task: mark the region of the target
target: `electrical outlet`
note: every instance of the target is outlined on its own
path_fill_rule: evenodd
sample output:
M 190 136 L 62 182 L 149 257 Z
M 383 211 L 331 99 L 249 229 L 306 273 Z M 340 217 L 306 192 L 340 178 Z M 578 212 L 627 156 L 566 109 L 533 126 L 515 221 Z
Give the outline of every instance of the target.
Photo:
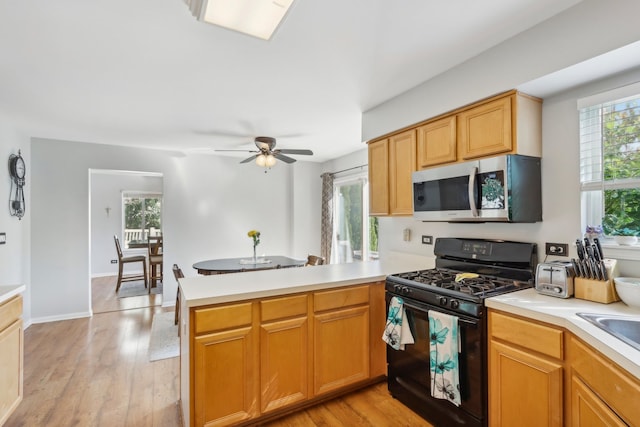
M 423 235 L 422 236 L 422 244 L 431 245 L 433 244 L 433 236 Z
M 0 235 L 0 244 L 6 244 L 6 234 L 5 232 L 1 232 Z
M 115 259 L 113 259 L 109 262 L 111 262 L 111 264 L 117 264 L 118 261 Z
M 568 244 L 562 243 L 545 243 L 545 254 L 547 255 L 564 256 L 569 256 L 568 253 Z

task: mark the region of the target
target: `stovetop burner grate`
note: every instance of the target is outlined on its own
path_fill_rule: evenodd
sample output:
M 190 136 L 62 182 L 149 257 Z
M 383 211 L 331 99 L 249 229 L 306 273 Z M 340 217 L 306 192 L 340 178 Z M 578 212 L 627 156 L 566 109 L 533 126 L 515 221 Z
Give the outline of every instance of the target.
M 476 296 L 482 296 L 486 294 L 495 294 L 503 291 L 507 291 L 519 286 L 518 282 L 511 279 L 500 278 L 486 275 L 478 275 L 478 277 L 468 277 L 464 278 L 463 272 L 448 269 L 438 268 L 402 273 L 395 275 L 395 276 L 423 285 L 427 285 L 446 289 L 464 294 Z M 462 278 L 458 277 L 462 274 Z

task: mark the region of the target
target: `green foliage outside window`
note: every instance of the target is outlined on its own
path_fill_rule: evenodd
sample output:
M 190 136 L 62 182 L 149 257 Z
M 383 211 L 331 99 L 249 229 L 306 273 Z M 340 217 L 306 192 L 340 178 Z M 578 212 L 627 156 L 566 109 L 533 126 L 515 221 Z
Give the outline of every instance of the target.
M 615 105 L 603 115 L 603 143 L 604 181 L 634 179 L 640 179 L 640 100 L 636 99 L 632 101 Z M 608 189 L 604 191 L 604 206 L 603 229 L 606 235 L 640 235 L 640 188 L 626 188 L 622 189 Z
M 161 228 L 161 199 L 157 198 L 127 198 L 125 201 L 125 229 L 138 229 Z

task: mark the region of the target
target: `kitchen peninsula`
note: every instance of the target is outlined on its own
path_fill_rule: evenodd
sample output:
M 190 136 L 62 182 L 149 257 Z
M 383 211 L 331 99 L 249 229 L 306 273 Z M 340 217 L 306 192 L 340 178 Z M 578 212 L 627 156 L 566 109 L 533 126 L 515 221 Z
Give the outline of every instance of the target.
M 181 337 L 180 385 L 181 407 L 186 426 L 217 426 L 255 423 L 257 419 L 269 419 L 377 381 L 386 374 L 385 347 L 381 338 L 385 320 L 384 279 L 388 274 L 433 267 L 433 260 L 423 257 L 399 257 L 381 261 L 261 271 L 180 279 Z

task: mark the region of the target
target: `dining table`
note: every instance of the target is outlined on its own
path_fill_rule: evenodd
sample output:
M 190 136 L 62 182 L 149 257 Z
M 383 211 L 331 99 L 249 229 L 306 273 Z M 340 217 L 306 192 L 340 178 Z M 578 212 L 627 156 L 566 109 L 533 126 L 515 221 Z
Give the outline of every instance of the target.
M 264 256 L 256 259 L 255 261 L 251 258 L 236 258 L 214 259 L 199 261 L 193 264 L 193 268 L 201 275 L 210 275 L 252 271 L 283 268 L 301 267 L 305 265 L 306 260 L 300 260 L 282 256 Z

